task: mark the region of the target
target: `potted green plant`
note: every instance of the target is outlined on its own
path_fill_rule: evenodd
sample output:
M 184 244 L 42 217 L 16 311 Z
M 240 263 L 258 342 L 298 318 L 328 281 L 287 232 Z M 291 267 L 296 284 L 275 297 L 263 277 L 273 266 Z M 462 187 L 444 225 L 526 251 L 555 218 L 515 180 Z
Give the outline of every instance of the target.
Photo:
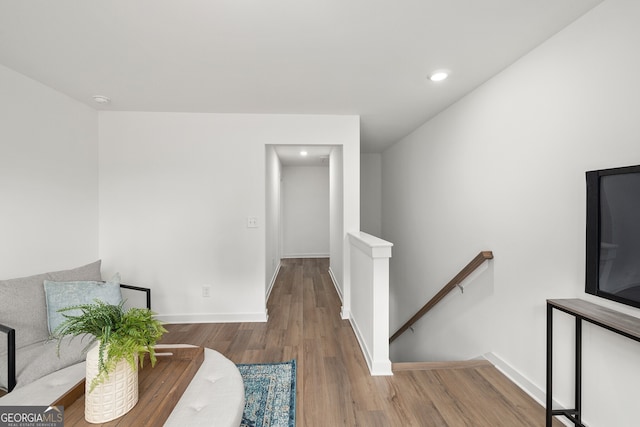
M 66 319 L 53 331 L 53 337 L 58 340 L 58 348 L 64 336 L 92 336 L 91 340 L 84 350 L 91 348 L 87 353 L 85 407 L 85 418 L 90 422 L 105 422 L 123 415 L 137 403 L 137 365 L 143 366 L 144 356 L 148 352 L 151 365 L 155 366 L 156 360 L 154 346 L 166 331 L 161 322 L 153 317 L 154 313 L 146 308 L 131 308 L 125 311 L 123 302 L 117 305 L 111 305 L 96 299 L 95 303 L 72 306 L 59 310 Z M 125 401 L 118 402 L 119 397 L 105 397 L 112 390 L 121 389 L 121 384 L 117 387 L 104 386 L 110 381 L 127 382 L 129 387 L 136 387 L 125 394 Z M 104 402 L 113 400 L 116 407 L 106 410 Z M 79 314 L 64 314 L 70 311 L 79 312 Z M 91 347 L 97 341 L 98 345 Z

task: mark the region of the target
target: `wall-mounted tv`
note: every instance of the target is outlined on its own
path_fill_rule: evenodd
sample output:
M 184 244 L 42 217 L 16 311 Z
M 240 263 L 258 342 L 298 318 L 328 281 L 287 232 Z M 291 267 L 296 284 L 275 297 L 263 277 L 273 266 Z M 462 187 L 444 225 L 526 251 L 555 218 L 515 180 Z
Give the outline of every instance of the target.
M 640 308 L 640 165 L 586 172 L 587 195 L 586 230 L 586 280 L 585 289 L 587 293 Z

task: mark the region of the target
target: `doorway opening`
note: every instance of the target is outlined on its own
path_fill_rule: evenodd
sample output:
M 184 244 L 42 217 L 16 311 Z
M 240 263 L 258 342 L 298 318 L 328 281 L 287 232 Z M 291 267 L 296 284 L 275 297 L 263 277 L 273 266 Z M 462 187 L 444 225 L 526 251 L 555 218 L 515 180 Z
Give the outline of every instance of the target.
M 266 296 L 267 300 L 277 275 L 282 258 L 330 258 L 330 265 L 334 260 L 332 249 L 337 245 L 334 236 L 339 236 L 340 244 L 342 240 L 342 173 L 336 173 L 336 163 L 341 167 L 342 147 L 331 145 L 267 145 L 266 164 L 266 267 L 267 271 Z

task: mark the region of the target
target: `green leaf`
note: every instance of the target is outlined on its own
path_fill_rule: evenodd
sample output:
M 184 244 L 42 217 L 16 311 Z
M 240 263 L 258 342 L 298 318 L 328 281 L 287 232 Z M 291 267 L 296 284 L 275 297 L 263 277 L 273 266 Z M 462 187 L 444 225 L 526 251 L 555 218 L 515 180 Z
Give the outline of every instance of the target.
M 66 319 L 52 332 L 52 338 L 58 340 L 57 348 L 59 356 L 59 348 L 63 337 L 68 336 L 74 337 L 88 335 L 94 336 L 91 341 L 84 349 L 85 353 L 97 339 L 99 343 L 99 350 L 98 375 L 90 385 L 90 392 L 99 384 L 105 381 L 120 360 L 124 359 L 135 369 L 135 358 L 137 354 L 141 368 L 143 366 L 144 354 L 148 352 L 152 366 L 155 366 L 156 360 L 154 346 L 166 331 L 161 322 L 154 318 L 155 313 L 145 308 L 132 308 L 125 312 L 123 307 L 124 302 L 117 305 L 108 304 L 96 299 L 95 303 L 72 306 L 59 310 Z M 63 313 L 72 310 L 81 310 L 81 315 L 71 315 Z

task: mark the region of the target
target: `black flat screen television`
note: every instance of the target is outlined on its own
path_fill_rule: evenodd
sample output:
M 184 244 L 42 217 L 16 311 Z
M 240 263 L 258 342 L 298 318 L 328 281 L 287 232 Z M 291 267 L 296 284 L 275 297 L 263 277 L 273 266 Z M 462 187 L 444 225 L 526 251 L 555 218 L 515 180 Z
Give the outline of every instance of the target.
M 586 230 L 586 270 L 585 291 L 590 294 L 640 308 L 640 165 L 610 169 L 606 169 L 586 172 L 587 195 Z

